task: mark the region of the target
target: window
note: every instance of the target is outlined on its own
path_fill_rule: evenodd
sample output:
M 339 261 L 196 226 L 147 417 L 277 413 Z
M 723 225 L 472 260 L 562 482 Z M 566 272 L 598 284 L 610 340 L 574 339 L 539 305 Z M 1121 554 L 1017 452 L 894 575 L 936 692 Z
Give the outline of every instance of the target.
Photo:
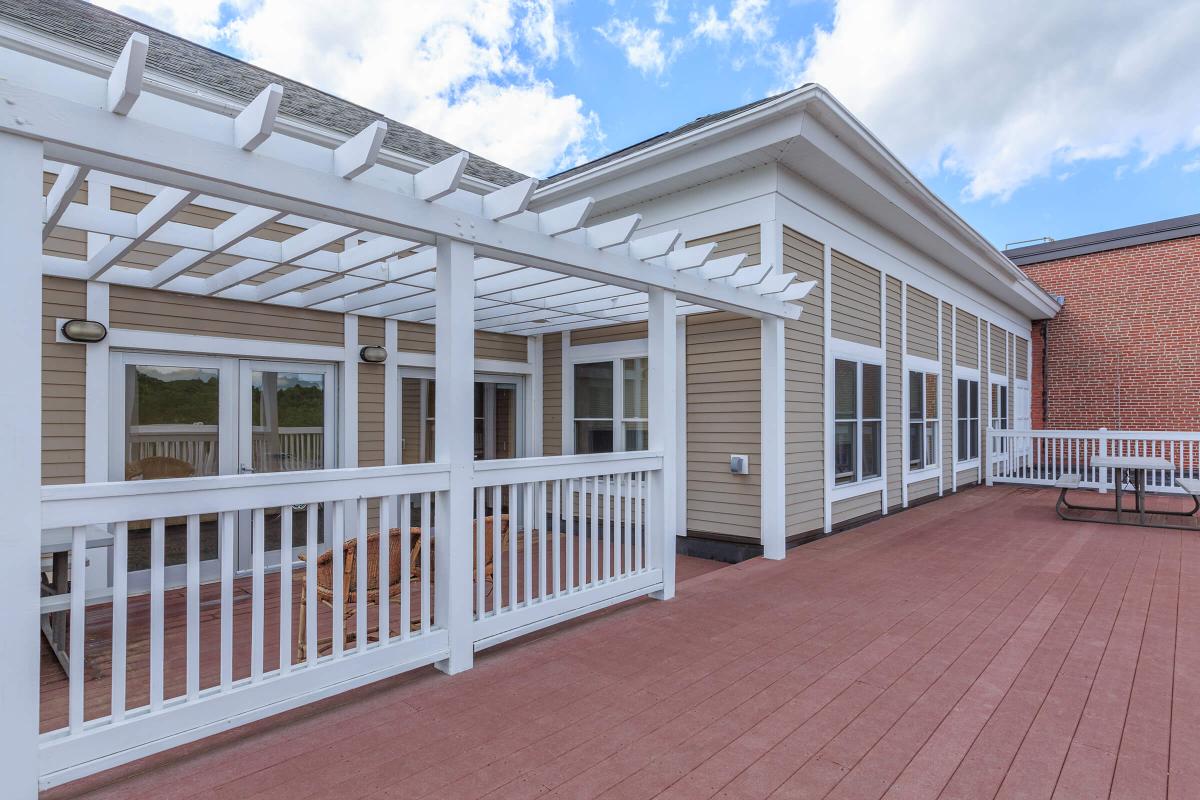
M 918 470 L 937 465 L 938 460 L 938 374 L 918 371 L 909 371 L 909 469 Z
M 834 484 L 848 484 L 880 476 L 882 459 L 881 447 L 882 375 L 881 365 L 839 359 L 835 360 Z
M 579 454 L 604 452 L 646 450 L 648 445 L 648 360 L 645 356 L 597 362 L 574 364 L 574 412 L 575 452 Z
M 1008 428 L 1008 386 L 992 382 L 990 386 L 991 394 L 991 414 L 990 427 L 995 430 L 1004 430 Z M 1006 441 L 1005 437 L 998 437 L 998 448 L 1001 453 L 1005 450 Z
M 956 423 L 957 427 L 957 461 L 968 461 L 978 458 L 980 438 L 979 427 L 979 381 L 972 379 L 958 378 L 957 383 Z

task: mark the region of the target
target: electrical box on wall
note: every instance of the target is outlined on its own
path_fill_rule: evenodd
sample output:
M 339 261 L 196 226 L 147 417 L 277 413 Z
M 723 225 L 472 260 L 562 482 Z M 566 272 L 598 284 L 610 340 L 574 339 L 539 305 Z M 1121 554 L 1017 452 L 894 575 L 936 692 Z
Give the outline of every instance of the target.
M 741 475 L 749 475 L 749 460 L 747 455 L 730 455 L 730 469 L 731 473 Z

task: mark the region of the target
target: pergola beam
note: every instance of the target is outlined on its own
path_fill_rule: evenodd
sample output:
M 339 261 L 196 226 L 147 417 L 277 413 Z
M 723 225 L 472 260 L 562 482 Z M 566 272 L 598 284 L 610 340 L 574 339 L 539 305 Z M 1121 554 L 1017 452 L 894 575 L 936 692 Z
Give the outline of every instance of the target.
M 106 107 L 109 112 L 123 116 L 128 114 L 139 97 L 142 89 L 146 59 L 149 43 L 148 37 L 141 33 L 134 33 L 128 39 L 111 72 L 107 85 Z
M 273 129 L 283 90 L 279 84 L 271 83 L 262 90 L 256 97 L 234 120 L 234 145 L 243 150 L 253 151 L 269 138 Z
M 63 169 L 57 176 L 45 200 L 44 222 L 42 233 L 42 240 L 46 241 L 57 224 L 86 180 L 89 173 L 88 169 L 72 165 L 64 165 Z
M 188 204 L 197 196 L 197 192 L 167 186 L 136 214 L 135 231 L 131 237 L 113 237 L 94 255 L 88 259 L 86 270 L 89 280 L 95 280 L 124 258 L 156 230 L 168 221 L 179 209 Z

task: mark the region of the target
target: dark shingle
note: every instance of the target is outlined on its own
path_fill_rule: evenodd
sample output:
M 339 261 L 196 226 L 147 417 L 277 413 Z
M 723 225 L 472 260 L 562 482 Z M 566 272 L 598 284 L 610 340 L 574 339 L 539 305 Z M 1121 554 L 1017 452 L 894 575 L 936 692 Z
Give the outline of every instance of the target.
M 281 114 L 351 136 L 373 121 L 385 118 L 389 129 L 383 147 L 435 164 L 463 149 L 404 124 L 321 91 L 79 0 L 3 0 L 0 4 L 0 17 L 49 35 L 117 57 L 132 32 L 145 32 L 151 42 L 147 64 L 150 69 L 197 85 L 246 104 L 269 83 L 279 83 L 284 89 L 280 110 Z M 473 154 L 465 170 L 469 175 L 501 186 L 520 181 L 527 176 Z

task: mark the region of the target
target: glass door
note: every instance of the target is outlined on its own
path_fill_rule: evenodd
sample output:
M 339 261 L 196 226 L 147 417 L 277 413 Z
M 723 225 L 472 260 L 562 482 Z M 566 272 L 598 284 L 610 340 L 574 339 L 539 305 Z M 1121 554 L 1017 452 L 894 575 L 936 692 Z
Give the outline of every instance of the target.
M 335 367 L 326 364 L 240 361 L 237 468 L 242 473 L 268 473 L 320 470 L 336 467 L 336 404 Z M 280 563 L 281 514 L 288 513 L 292 518 L 293 544 L 292 561 L 303 550 L 301 546 L 307 539 L 307 504 L 283 509 L 267 509 L 265 524 L 265 550 L 267 566 Z M 239 526 L 239 570 L 251 569 L 251 534 L 249 514 L 245 512 Z M 318 515 L 318 541 L 324 543 L 327 509 Z
M 234 408 L 235 361 L 227 358 L 121 352 L 115 352 L 111 360 L 110 451 L 109 479 L 116 481 L 153 480 L 229 474 L 235 471 Z M 128 564 L 131 591 L 148 588 L 150 521 L 144 520 L 129 523 Z M 167 518 L 165 559 L 167 584 L 180 585 L 186 580 L 186 519 Z M 219 541 L 216 515 L 202 515 L 200 522 L 201 579 L 218 576 Z
M 525 428 L 524 379 L 520 376 L 487 375 L 478 377 L 474 385 L 474 451 L 476 460 L 520 458 L 524 452 L 523 440 Z M 400 450 L 402 463 L 428 463 L 435 460 L 434 443 L 434 425 L 436 398 L 436 388 L 432 370 L 413 368 L 400 368 Z

